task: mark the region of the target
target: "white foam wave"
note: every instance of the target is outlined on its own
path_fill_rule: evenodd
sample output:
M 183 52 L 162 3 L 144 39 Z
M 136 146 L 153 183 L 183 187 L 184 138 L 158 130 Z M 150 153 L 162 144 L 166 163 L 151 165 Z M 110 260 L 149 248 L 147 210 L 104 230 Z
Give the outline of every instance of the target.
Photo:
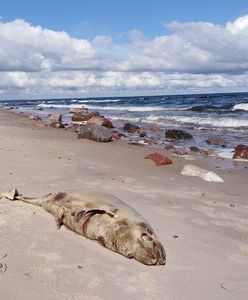
M 112 111 L 116 111 L 135 112 L 143 112 L 164 111 L 184 111 L 188 109 L 190 107 L 167 107 L 167 108 L 160 106 L 120 106 L 114 105 L 112 106 L 89 105 L 94 102 L 97 103 L 101 103 L 101 102 L 97 100 L 80 100 L 79 103 L 67 104 L 61 104 L 43 103 L 38 105 L 38 107 L 49 108 L 64 108 L 62 109 L 71 108 L 76 108 L 84 106 L 85 107 L 89 109 L 97 110 Z M 109 101 L 110 102 L 118 102 L 123 100 L 121 100 L 117 99 Z M 109 102 L 107 101 L 103 101 L 102 103 L 107 103 Z
M 79 100 L 76 102 L 80 103 L 84 103 L 82 104 L 87 103 L 112 103 L 124 101 L 121 99 L 112 99 L 114 100 L 108 99 L 99 99 L 97 100 Z
M 123 121 L 138 122 L 142 122 L 142 119 L 138 117 L 131 117 L 125 116 L 121 117 L 115 116 L 110 116 L 108 117 L 112 120 Z
M 149 107 L 129 106 L 101 106 L 89 105 L 87 104 L 83 106 L 89 109 L 100 110 L 118 111 L 137 112 L 143 112 L 156 111 L 167 110 L 162 107 Z M 45 104 L 43 103 L 38 105 L 38 107 L 49 108 L 65 108 L 63 109 L 70 108 L 75 108 L 82 107 L 82 103 L 83 105 L 82 101 L 81 104 Z
M 244 110 L 248 111 L 248 103 L 241 103 L 234 105 L 232 109 L 233 111 L 236 110 Z
M 72 104 L 68 105 L 62 104 L 51 104 L 53 103 L 49 104 L 41 103 L 42 104 L 38 104 L 37 107 L 48 108 L 65 108 L 63 109 L 70 108 L 79 108 L 83 107 L 82 104 Z
M 248 120 L 246 119 L 226 118 L 217 118 L 219 119 L 208 117 L 195 117 L 175 116 L 159 116 L 151 115 L 153 116 L 149 116 L 146 120 L 155 122 L 156 121 L 160 121 L 158 122 L 164 121 L 164 124 L 165 123 L 169 121 L 175 121 L 181 123 L 188 123 L 200 125 L 206 125 L 216 127 L 224 127 L 228 128 L 237 127 L 248 127 Z

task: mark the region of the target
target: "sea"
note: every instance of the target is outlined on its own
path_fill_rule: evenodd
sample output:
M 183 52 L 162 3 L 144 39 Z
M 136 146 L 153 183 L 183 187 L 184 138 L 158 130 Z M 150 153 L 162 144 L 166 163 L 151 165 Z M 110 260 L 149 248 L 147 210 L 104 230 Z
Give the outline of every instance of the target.
M 86 98 L 61 99 L 19 100 L 0 100 L 0 106 L 28 114 L 34 114 L 43 118 L 46 123 L 49 114 L 58 113 L 63 114 L 63 122 L 70 124 L 71 120 L 71 116 L 69 112 L 69 108 L 76 107 L 84 107 L 89 109 L 89 111 L 97 111 L 112 121 L 116 129 L 123 133 L 123 125 L 128 122 L 139 126 L 148 132 L 148 138 L 156 139 L 158 146 L 168 145 L 169 141 L 165 137 L 164 133 L 166 129 L 177 129 L 184 130 L 192 134 L 194 138 L 188 141 L 177 141 L 178 147 L 184 147 L 196 146 L 202 148 L 210 148 L 205 141 L 210 137 L 220 137 L 226 140 L 226 149 L 211 145 L 212 148 L 224 156 L 230 157 L 234 147 L 239 144 L 248 144 L 248 93 L 219 93 L 217 94 L 168 95 L 131 97 L 108 97 Z M 148 131 L 151 124 L 157 124 L 162 130 L 158 133 L 152 133 Z M 133 142 L 142 140 L 139 136 L 129 136 L 128 138 Z

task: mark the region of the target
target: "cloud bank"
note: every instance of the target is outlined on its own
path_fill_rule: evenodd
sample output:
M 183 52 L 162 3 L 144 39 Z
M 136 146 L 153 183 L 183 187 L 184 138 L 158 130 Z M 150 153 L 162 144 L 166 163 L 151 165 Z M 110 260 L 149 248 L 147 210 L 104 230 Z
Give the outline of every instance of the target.
M 23 20 L 18 19 L 7 23 L 0 19 L 0 99 L 9 98 L 24 98 L 88 96 L 140 94 L 146 93 L 153 94 L 185 92 L 245 91 L 248 83 L 248 15 L 239 18 L 233 22 L 229 22 L 224 26 L 203 22 L 190 22 L 184 23 L 174 22 L 164 25 L 171 33 L 150 39 L 141 32 L 136 30 L 128 33 L 128 42 L 120 43 L 107 36 L 97 36 L 92 40 L 78 39 L 71 37 L 68 33 L 55 31 L 38 26 L 34 26 Z

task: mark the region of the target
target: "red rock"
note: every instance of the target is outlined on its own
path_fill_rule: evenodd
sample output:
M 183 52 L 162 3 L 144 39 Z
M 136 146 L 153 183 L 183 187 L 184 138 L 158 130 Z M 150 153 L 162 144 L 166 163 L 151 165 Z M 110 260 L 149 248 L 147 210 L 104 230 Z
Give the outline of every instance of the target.
M 165 165 L 172 164 L 172 160 L 169 158 L 160 154 L 155 152 L 155 153 L 149 155 L 144 158 L 147 159 L 151 159 L 155 162 L 156 166 L 163 165 Z
M 233 159 L 248 159 L 248 146 L 244 145 L 237 145 L 235 148 L 235 153 L 234 151 Z
M 155 125 L 151 125 L 153 126 L 150 126 L 149 130 L 150 128 L 150 131 L 155 132 L 159 132 L 161 130 L 159 126 Z
M 114 141 L 120 139 L 119 135 L 115 133 L 113 133 L 112 136 L 112 141 Z
M 113 128 L 113 125 L 111 121 L 106 118 L 102 117 L 93 117 L 89 119 L 87 123 L 90 124 L 94 124 L 102 126 L 109 128 Z

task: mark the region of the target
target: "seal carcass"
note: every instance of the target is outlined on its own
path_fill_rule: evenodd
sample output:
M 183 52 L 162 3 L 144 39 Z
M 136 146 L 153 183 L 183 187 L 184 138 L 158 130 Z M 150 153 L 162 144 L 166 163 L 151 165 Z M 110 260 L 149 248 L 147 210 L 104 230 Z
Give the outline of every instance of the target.
M 147 265 L 165 265 L 166 257 L 163 246 L 156 236 L 153 230 L 146 220 L 134 209 L 116 197 L 108 194 L 81 191 L 75 192 L 61 192 L 54 194 L 50 194 L 40 198 L 34 198 L 24 197 L 18 194 L 17 190 L 12 190 L 12 193 L 4 193 L 1 195 L 13 200 L 18 200 L 40 206 L 54 215 L 58 228 L 64 225 L 70 229 L 90 239 L 99 241 L 101 245 L 125 256 L 129 258 L 133 258 Z

